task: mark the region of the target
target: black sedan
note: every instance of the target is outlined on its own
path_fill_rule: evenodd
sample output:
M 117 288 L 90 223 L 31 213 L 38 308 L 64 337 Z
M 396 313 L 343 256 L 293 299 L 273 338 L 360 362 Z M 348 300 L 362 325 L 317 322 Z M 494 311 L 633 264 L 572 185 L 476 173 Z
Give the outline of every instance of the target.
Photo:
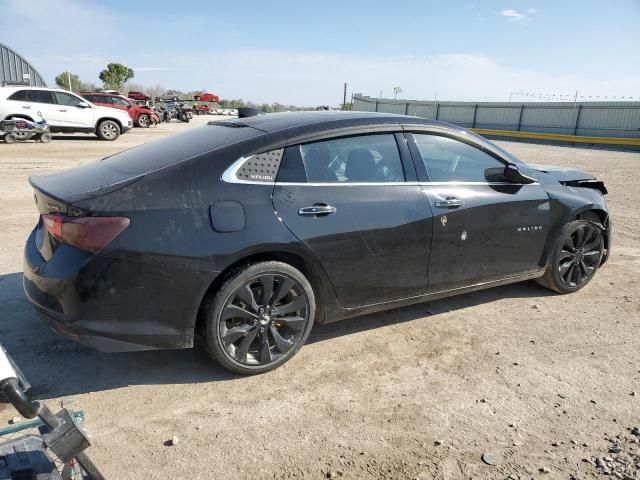
M 24 290 L 45 322 L 63 335 L 104 351 L 192 347 L 199 337 L 213 357 L 225 367 L 239 373 L 260 373 L 282 365 L 302 347 L 313 325 L 504 284 L 533 279 L 556 292 L 571 293 L 585 286 L 608 257 L 611 230 L 603 183 L 579 170 L 528 165 L 487 140 L 455 125 L 402 116 L 353 112 L 309 112 L 262 115 L 216 122 L 61 173 L 30 178 L 40 216 L 25 248 Z

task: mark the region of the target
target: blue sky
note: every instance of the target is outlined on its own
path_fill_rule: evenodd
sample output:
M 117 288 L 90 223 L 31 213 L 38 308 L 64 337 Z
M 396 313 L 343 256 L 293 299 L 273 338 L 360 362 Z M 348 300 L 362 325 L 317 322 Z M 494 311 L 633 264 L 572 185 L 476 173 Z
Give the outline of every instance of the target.
M 396 85 L 402 88 L 401 98 L 426 99 L 439 98 L 453 100 L 506 100 L 512 91 L 548 94 L 578 94 L 587 97 L 640 97 L 640 0 L 580 1 L 519 0 L 489 1 L 333 1 L 313 2 L 291 1 L 189 1 L 126 1 L 92 2 L 88 0 L 0 0 L 0 39 L 31 60 L 49 82 L 67 67 L 86 81 L 98 82 L 97 73 L 113 60 L 135 68 L 135 83 L 187 90 L 206 89 L 227 98 L 308 105 L 337 104 L 341 99 L 343 82 L 349 82 L 349 91 L 390 98 Z

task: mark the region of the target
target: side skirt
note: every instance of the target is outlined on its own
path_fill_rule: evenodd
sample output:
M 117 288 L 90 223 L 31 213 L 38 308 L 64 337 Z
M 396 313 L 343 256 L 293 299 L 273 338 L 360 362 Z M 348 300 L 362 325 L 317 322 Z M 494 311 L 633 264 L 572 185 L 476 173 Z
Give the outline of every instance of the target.
M 426 302 L 443 298 L 490 288 L 539 278 L 544 275 L 545 269 L 541 269 L 496 280 L 478 283 L 468 286 L 428 293 L 423 295 L 369 305 L 363 307 L 331 309 L 327 308 L 324 317 L 323 323 L 330 323 L 341 320 L 382 311 Z

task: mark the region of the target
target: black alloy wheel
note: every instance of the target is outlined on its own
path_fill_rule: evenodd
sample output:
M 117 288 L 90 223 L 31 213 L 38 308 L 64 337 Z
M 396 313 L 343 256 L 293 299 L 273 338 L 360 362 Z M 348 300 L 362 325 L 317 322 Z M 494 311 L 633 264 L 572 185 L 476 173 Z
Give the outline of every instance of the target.
M 293 356 L 305 342 L 312 327 L 315 305 L 312 288 L 303 274 L 289 265 L 279 262 L 264 262 L 250 266 L 230 278 L 217 294 L 207 324 L 207 344 L 211 353 L 223 366 L 237 373 L 261 373 L 277 367 Z
M 575 220 L 565 225 L 559 241 L 554 251 L 551 265 L 539 282 L 545 286 L 561 293 L 570 293 L 578 290 L 585 286 L 593 277 L 600 265 L 604 254 L 604 241 L 602 229 L 599 225 L 585 220 Z

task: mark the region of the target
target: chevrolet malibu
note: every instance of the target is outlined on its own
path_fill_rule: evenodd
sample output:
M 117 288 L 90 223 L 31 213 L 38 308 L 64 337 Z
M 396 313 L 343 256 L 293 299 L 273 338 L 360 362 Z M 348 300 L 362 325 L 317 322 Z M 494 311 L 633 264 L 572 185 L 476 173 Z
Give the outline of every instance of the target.
M 453 125 L 404 116 L 355 112 L 298 112 L 253 116 L 216 122 L 61 173 L 30 178 L 40 218 L 25 247 L 24 290 L 43 320 L 60 334 L 104 351 L 120 351 L 192 347 L 198 338 L 216 361 L 236 373 L 262 373 L 283 364 L 301 348 L 313 325 L 486 288 L 533 279 L 559 293 L 572 293 L 584 287 L 608 258 L 611 230 L 603 183 L 587 173 L 569 168 L 528 165 L 479 135 Z

